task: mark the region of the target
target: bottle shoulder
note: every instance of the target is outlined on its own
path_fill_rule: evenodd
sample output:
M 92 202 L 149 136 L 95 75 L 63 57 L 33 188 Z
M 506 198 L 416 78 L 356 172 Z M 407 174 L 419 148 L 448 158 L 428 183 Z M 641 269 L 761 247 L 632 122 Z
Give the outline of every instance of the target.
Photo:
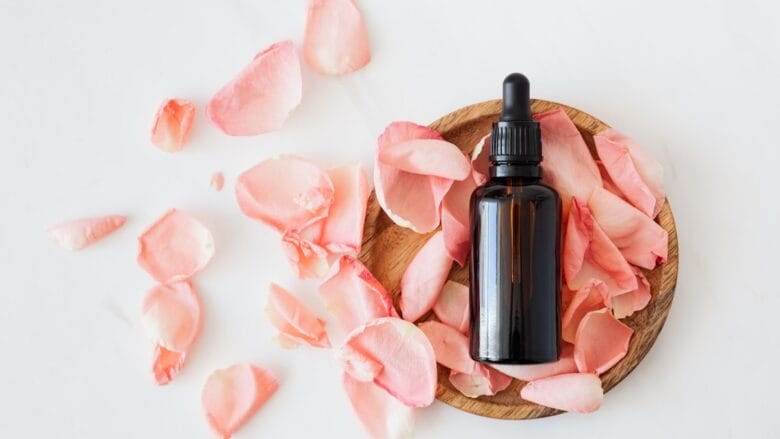
M 475 189 L 472 195 L 473 199 L 486 198 L 496 198 L 500 199 L 511 198 L 542 198 L 559 200 L 559 194 L 550 186 L 540 181 L 528 183 L 518 183 L 513 181 L 499 180 L 495 180 L 491 179 L 482 186 Z

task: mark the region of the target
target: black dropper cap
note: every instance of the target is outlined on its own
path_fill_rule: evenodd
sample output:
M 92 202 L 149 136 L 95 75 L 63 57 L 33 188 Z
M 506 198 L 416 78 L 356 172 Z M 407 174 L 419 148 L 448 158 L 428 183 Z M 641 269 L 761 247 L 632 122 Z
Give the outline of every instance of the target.
M 532 165 L 539 164 L 542 160 L 541 137 L 539 123 L 533 120 L 530 108 L 529 93 L 530 84 L 528 79 L 520 73 L 512 73 L 506 77 L 503 83 L 503 108 L 500 120 L 492 124 L 490 159 L 494 164 L 514 165 Z

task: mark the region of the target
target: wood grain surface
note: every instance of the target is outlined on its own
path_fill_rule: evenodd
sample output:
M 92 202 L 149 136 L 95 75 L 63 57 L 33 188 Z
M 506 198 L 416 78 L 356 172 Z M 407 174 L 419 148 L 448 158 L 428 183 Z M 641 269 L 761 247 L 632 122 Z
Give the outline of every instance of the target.
M 678 248 L 676 230 L 672 211 L 667 200 L 656 220 L 669 233 L 669 251 L 667 263 L 645 273 L 651 286 L 652 299 L 646 308 L 623 321 L 635 330 L 630 342 L 628 354 L 612 368 L 601 376 L 603 388 L 606 392 L 616 385 L 636 367 L 652 346 L 664 324 L 671 307 L 677 277 L 678 261 Z M 359 257 L 363 262 L 393 296 L 397 304 L 400 293 L 400 281 L 403 273 L 413 257 L 430 235 L 421 235 L 395 224 L 382 211 L 373 192 L 370 196 L 364 232 L 364 244 Z M 447 369 L 439 365 L 438 399 L 459 409 L 483 416 L 504 419 L 525 419 L 545 417 L 562 413 L 556 410 L 522 400 L 518 394 L 525 382 L 516 380 L 505 390 L 494 396 L 473 399 L 460 394 L 449 382 Z M 493 100 L 465 107 L 441 117 L 430 125 L 465 152 L 470 152 L 485 135 L 489 134 L 492 122 L 497 119 L 501 109 L 501 100 Z M 564 105 L 542 100 L 533 100 L 532 109 L 534 113 L 561 107 L 571 118 L 582 134 L 592 153 L 596 157 L 592 136 L 609 127 L 605 123 L 581 111 Z M 449 279 L 468 285 L 468 268 L 454 264 Z M 432 318 L 430 313 L 421 320 Z

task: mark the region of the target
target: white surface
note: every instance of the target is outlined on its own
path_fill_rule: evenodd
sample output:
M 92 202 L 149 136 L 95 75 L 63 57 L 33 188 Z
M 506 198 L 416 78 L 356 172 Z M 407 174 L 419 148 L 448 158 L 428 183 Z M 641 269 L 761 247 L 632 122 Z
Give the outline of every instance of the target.
M 207 123 L 202 110 L 210 95 L 267 45 L 287 37 L 301 42 L 305 13 L 303 1 L 0 1 L 0 201 L 3 215 L 0 228 L 0 437 L 69 438 L 211 438 L 199 401 L 201 386 L 210 370 L 249 360 L 273 368 L 282 381 L 279 392 L 236 437 L 363 437 L 340 388 L 339 369 L 328 350 L 281 351 L 270 339 L 273 331 L 263 313 L 267 283 L 273 280 L 293 289 L 316 307 L 315 283 L 294 280 L 272 231 L 240 215 L 231 192 L 235 176 L 258 161 L 282 153 L 297 153 L 327 166 L 358 159 L 369 165 L 376 137 L 388 122 L 401 119 L 425 123 L 464 105 L 497 97 L 504 74 L 522 70 L 532 79 L 533 95 L 569 104 L 590 112 L 642 142 L 665 165 L 667 190 L 677 220 L 680 245 L 680 275 L 672 313 L 657 342 L 642 364 L 607 396 L 603 409 L 593 415 L 565 415 L 525 423 L 479 418 L 438 403 L 419 412 L 418 438 L 522 437 L 568 438 L 638 437 L 777 437 L 780 433 L 777 367 L 779 355 L 777 269 L 779 207 L 775 190 L 780 186 L 777 104 L 780 99 L 780 39 L 775 2 L 562 2 L 361 1 L 371 37 L 374 59 L 366 69 L 346 78 L 321 78 L 304 66 L 304 100 L 280 132 L 249 138 L 227 138 Z M 141 294 L 154 283 L 135 263 L 136 235 L 167 209 L 174 206 L 196 215 L 213 230 L 218 252 L 209 267 L 196 278 L 208 318 L 201 338 L 181 374 L 168 387 L 155 387 L 147 370 L 151 350 L 138 323 Z M 191 144 L 184 152 L 170 156 L 151 147 L 147 132 L 158 103 L 172 95 L 196 100 L 200 108 Z M 109 213 L 127 213 L 129 223 L 115 235 L 81 253 L 65 252 L 46 239 L 45 228 L 62 220 Z M 208 187 L 211 172 L 224 170 L 227 188 L 219 194 Z

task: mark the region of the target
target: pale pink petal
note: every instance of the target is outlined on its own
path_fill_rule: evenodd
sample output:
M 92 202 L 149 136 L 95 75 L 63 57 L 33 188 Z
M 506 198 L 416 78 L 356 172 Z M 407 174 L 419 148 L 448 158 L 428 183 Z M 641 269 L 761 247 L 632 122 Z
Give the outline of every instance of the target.
M 360 261 L 350 255 L 343 255 L 332 267 L 329 273 L 318 289 L 318 294 L 337 323 L 343 330 L 348 332 L 359 326 L 380 317 L 397 316 L 391 297 L 385 289 Z
M 276 43 L 257 54 L 250 64 L 243 69 L 235 78 L 221 88 L 210 100 L 206 112 L 209 120 L 218 128 L 226 134 L 234 136 L 248 136 L 278 130 L 301 101 L 302 93 L 302 82 L 300 64 L 293 42 L 288 40 Z
M 377 319 L 357 328 L 348 335 L 344 345 L 349 347 L 349 352 L 357 352 L 364 356 L 372 359 L 383 366 L 373 382 L 410 407 L 422 407 L 430 405 L 434 400 L 437 384 L 437 369 L 434 351 L 425 334 L 413 324 L 395 317 L 386 317 Z
M 343 385 L 353 409 L 367 432 L 372 439 L 411 439 L 414 435 L 414 409 L 404 404 L 372 382 L 362 382 L 353 378 L 350 374 L 345 372 L 342 376 Z
M 216 172 L 211 175 L 210 182 L 210 186 L 216 190 L 217 192 L 221 191 L 224 186 L 224 176 L 222 172 Z
M 604 282 L 611 297 L 637 288 L 637 281 L 633 270 L 621 253 L 594 220 L 588 207 L 573 196 L 565 237 L 563 252 L 563 266 L 564 276 L 568 287 L 573 291 L 579 290 L 594 278 Z
M 201 398 L 203 408 L 206 416 L 214 431 L 224 438 L 229 438 L 254 415 L 257 411 L 278 389 L 278 381 L 269 370 L 251 364 L 238 364 L 227 368 L 214 371 L 208 378 L 203 388 Z
M 179 99 L 168 99 L 162 103 L 156 114 L 154 123 L 151 132 L 151 140 L 154 145 L 160 149 L 167 152 L 176 152 L 182 150 L 185 145 L 188 141 L 196 111 L 196 107 L 191 101 Z
M 594 142 L 599 156 L 614 183 L 635 207 L 649 216 L 655 218 L 666 200 L 663 186 L 663 167 L 642 146 L 626 136 L 610 128 L 594 136 Z
M 587 373 L 570 373 L 543 378 L 529 382 L 522 388 L 520 393 L 522 398 L 528 401 L 559 410 L 578 413 L 589 413 L 597 410 L 601 407 L 603 400 L 603 392 L 600 379 L 596 375 Z
M 366 382 L 373 382 L 382 371 L 384 366 L 373 358 L 352 346 L 344 344 L 339 350 L 336 355 L 337 360 L 347 374 L 348 373 L 353 378 L 359 381 Z
M 320 238 L 320 244 L 332 252 L 344 252 L 356 254 L 360 251 L 363 237 L 363 231 L 368 197 L 370 192 L 366 173 L 362 165 L 360 163 L 332 168 L 327 172 L 334 186 L 334 198 L 327 217 L 324 221 L 323 229 Z
M 610 177 L 601 161 L 597 161 L 597 165 L 602 179 L 603 187 L 610 192 L 623 199 L 625 199 L 625 196 L 615 184 Z
M 444 285 L 438 299 L 433 307 L 433 311 L 439 320 L 463 333 L 467 332 L 469 328 L 469 287 L 449 280 Z
M 48 237 L 63 247 L 70 250 L 79 250 L 97 241 L 118 229 L 124 225 L 126 221 L 126 217 L 121 215 L 112 215 L 110 216 L 83 219 L 66 222 L 52 227 L 48 230 Z
M 456 145 L 441 139 L 430 138 L 432 139 L 413 139 L 397 143 L 388 148 L 381 148 L 378 152 L 378 160 L 384 164 L 409 173 L 433 176 L 455 180 L 463 180 L 470 176 L 471 168 L 469 161 Z
M 574 294 L 571 302 L 562 316 L 562 339 L 570 343 L 574 343 L 577 330 L 580 322 L 584 316 L 591 311 L 599 310 L 611 304 L 609 291 L 606 285 L 601 281 L 597 279 L 592 279 L 587 282 L 577 291 Z
M 615 317 L 619 319 L 630 316 L 635 312 L 644 309 L 651 300 L 651 291 L 650 284 L 640 270 L 633 266 L 638 282 L 638 288 L 630 292 L 619 295 L 612 298 L 612 310 Z
M 475 372 L 478 363 L 471 358 L 469 354 L 469 340 L 467 336 L 453 328 L 437 321 L 427 321 L 419 324 L 418 326 L 425 334 L 433 347 L 436 357 L 438 363 L 450 369 L 460 372 L 470 374 Z
M 524 381 L 530 381 L 551 376 L 574 372 L 578 371 L 573 356 L 573 345 L 564 342 L 560 354 L 559 360 L 553 362 L 537 364 L 517 365 L 509 365 L 497 364 L 492 367 L 509 376 Z
M 293 295 L 278 285 L 271 283 L 266 312 L 273 325 L 283 334 L 299 343 L 304 343 L 314 347 L 330 348 L 331 344 L 325 329 L 325 323 L 321 320 L 308 308 Z
M 477 364 L 476 370 L 470 374 L 459 372 L 455 370 L 450 370 L 449 381 L 460 392 L 464 395 L 471 398 L 476 398 L 482 396 L 492 396 L 505 389 L 511 384 L 511 377 L 483 364 Z
M 594 191 L 588 203 L 593 216 L 603 231 L 620 251 L 628 262 L 643 268 L 652 269 L 659 263 L 663 263 L 667 260 L 668 252 L 668 233 L 650 218 L 614 194 L 604 189 L 599 189 Z
M 476 184 L 479 186 L 483 185 L 489 178 L 489 169 L 491 165 L 489 158 L 489 152 L 491 140 L 489 133 L 480 140 L 472 151 L 471 154 L 472 168 L 473 166 L 472 176 Z
M 368 37 L 362 15 L 353 0 L 310 0 L 309 5 L 303 43 L 304 58 L 311 68 L 323 75 L 341 75 L 351 73 L 364 67 L 372 59 Z
M 574 359 L 580 372 L 596 373 L 598 375 L 602 374 L 624 357 L 628 350 L 628 346 L 633 330 L 615 318 L 607 308 L 596 311 L 591 311 L 581 319 L 575 338 Z
M 441 210 L 441 222 L 445 245 L 448 253 L 460 266 L 464 266 L 470 250 L 470 217 L 469 204 L 471 195 L 477 185 L 473 178 L 468 178 L 462 181 L 455 181 L 443 200 Z
M 327 216 L 334 199 L 334 186 L 329 176 L 318 166 L 304 159 L 294 156 L 281 156 L 276 158 L 265 160 L 241 174 L 236 181 L 236 198 L 243 213 L 251 218 L 262 221 L 282 233 L 289 230 L 299 231 Z
M 451 268 L 452 261 L 444 245 L 443 233 L 439 230 L 420 249 L 404 272 L 401 282 L 401 290 L 400 307 L 402 315 L 405 320 L 414 322 L 430 311 L 437 300 Z
M 290 264 L 299 278 L 304 279 L 310 279 L 322 277 L 328 271 L 327 250 L 315 243 L 301 237 L 299 233 L 294 231 L 288 231 L 283 234 L 281 240 L 283 250 Z
M 214 253 L 214 241 L 211 233 L 204 225 L 194 218 L 176 209 L 171 209 L 153 224 L 138 238 L 139 244 L 139 250 L 137 258 L 138 264 L 159 282 L 164 283 L 187 279 L 201 270 L 208 264 Z
M 602 187 L 602 183 L 599 171 L 583 138 L 577 128 L 563 110 L 557 109 L 533 115 L 534 119 L 540 123 L 542 139 L 544 159 L 541 164 L 543 169 L 543 180 L 557 190 L 562 200 L 564 222 L 566 220 L 572 196 L 587 201 L 594 189 Z
M 141 317 L 142 323 L 148 337 L 155 344 L 155 351 L 152 369 L 157 383 L 161 385 L 169 383 L 182 366 L 187 354 L 198 335 L 202 326 L 202 313 L 200 300 L 194 287 L 188 281 L 181 281 L 163 285 L 157 285 L 148 292 L 143 300 Z

